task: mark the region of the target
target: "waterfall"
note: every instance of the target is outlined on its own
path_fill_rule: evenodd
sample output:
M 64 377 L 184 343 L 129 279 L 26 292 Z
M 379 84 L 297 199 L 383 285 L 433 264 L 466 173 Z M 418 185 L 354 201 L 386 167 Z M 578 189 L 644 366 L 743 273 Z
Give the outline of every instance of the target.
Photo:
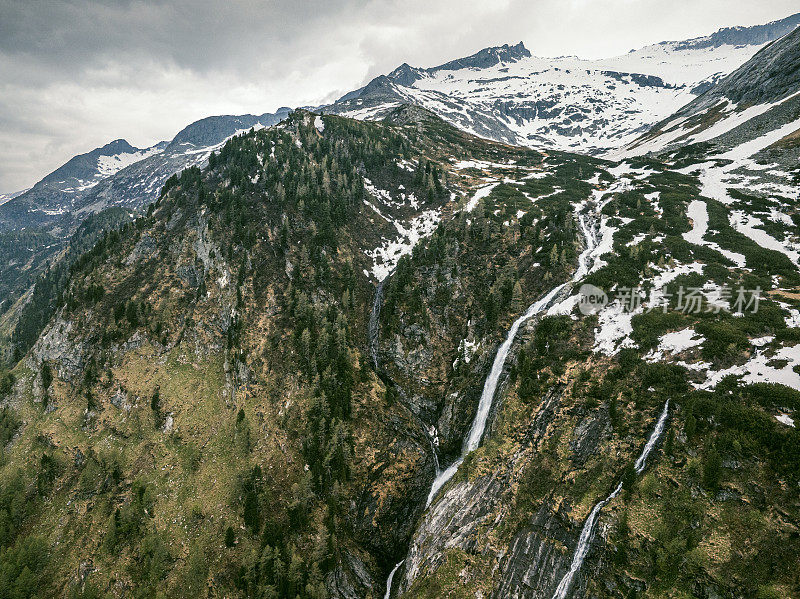
M 594 506 L 583 526 L 569 571 L 565 575 L 560 582 L 554 594 L 552 599 L 565 599 L 567 593 L 575 575 L 581 568 L 588 552 L 595 528 L 596 522 L 603 507 L 620 493 L 623 484 L 621 480 L 612 493 Z M 669 399 L 664 404 L 662 412 L 641 454 L 635 462 L 634 467 L 638 475 L 645 469 L 647 459 L 663 433 L 668 415 L 669 405 Z
M 438 475 L 433 483 L 426 504 L 426 508 L 430 505 L 437 492 L 452 478 L 467 455 L 476 449 L 480 444 L 493 403 L 495 392 L 509 352 L 520 326 L 526 321 L 548 308 L 554 298 L 566 287 L 566 282 L 552 290 L 540 300 L 530 306 L 528 310 L 513 323 L 506 338 L 497 351 L 490 373 L 485 382 L 476 414 L 474 418 L 468 435 L 462 447 L 461 455 L 452 465 Z
M 645 446 L 642 453 L 637 460 L 634 465 L 636 473 L 639 474 L 643 471 L 646 465 L 646 461 L 662 434 L 665 426 L 668 415 L 669 404 L 669 400 L 667 400 L 664 406 L 658 421 Z
M 398 564 L 397 563 L 390 573 L 387 582 L 386 590 L 385 594 L 384 599 L 390 599 L 393 580 L 395 575 L 399 569 L 403 564 L 405 560 L 401 560 Z
M 379 318 L 382 305 L 384 288 L 385 283 L 388 279 L 388 276 L 380 281 L 376 287 L 375 295 L 368 325 L 368 337 L 369 349 L 375 371 L 379 372 L 378 356 L 379 326 Z
M 590 219 L 579 211 L 577 217 L 578 223 L 585 240 L 585 247 L 578 258 L 578 267 L 569 281 L 556 287 L 529 307 L 525 313 L 514 321 L 504 341 L 498 349 L 493 362 L 491 370 L 485 382 L 476 414 L 471 425 L 469 433 L 463 444 L 460 456 L 444 471 L 437 472 L 426 501 L 425 508 L 429 507 L 439 490 L 453 477 L 468 454 L 477 449 L 480 444 L 493 403 L 496 390 L 509 352 L 521 325 L 535 316 L 548 310 L 562 293 L 589 273 L 589 261 L 598 243 L 596 231 Z M 385 599 L 390 599 L 393 577 L 405 560 L 403 560 L 394 567 L 387 581 Z
M 498 349 L 489 374 L 484 385 L 477 411 L 459 457 L 452 465 L 438 475 L 434 481 L 426 503 L 426 508 L 430 505 L 438 490 L 451 479 L 467 455 L 478 448 L 484 433 L 488 417 L 492 407 L 495 394 L 507 357 L 517 333 L 522 324 L 551 307 L 555 300 L 567 287 L 583 278 L 588 272 L 588 261 L 597 244 L 596 232 L 583 214 L 578 214 L 579 225 L 586 241 L 586 247 L 578 258 L 578 267 L 569 282 L 557 286 L 528 308 L 526 312 L 514 321 L 504 341 Z

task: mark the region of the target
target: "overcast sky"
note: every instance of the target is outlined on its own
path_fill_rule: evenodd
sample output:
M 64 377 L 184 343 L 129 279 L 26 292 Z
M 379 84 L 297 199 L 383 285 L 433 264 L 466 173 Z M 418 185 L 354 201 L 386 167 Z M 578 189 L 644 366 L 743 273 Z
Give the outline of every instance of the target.
M 759 24 L 800 12 L 800 0 L 519 0 L 480 1 L 450 0 L 274 0 L 270 1 L 242 0 L 0 0 L 0 193 L 26 188 L 73 156 L 121 137 L 141 148 L 171 137 L 190 122 L 209 115 L 271 112 L 280 106 L 300 106 L 331 100 L 404 62 L 417 66 L 433 66 L 492 45 L 522 41 L 534 55 L 547 56 L 573 54 L 585 57 L 612 56 L 649 43 L 705 35 L 725 26 Z

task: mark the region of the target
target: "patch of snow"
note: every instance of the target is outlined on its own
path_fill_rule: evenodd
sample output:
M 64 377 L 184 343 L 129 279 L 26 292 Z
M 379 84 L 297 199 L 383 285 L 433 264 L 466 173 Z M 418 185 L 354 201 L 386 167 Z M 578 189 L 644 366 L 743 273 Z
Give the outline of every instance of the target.
M 663 216 L 663 210 L 659 204 L 660 193 L 661 192 L 657 191 L 649 194 L 644 194 L 645 199 L 647 199 L 651 204 L 656 213 L 660 216 Z
M 735 210 L 730 213 L 730 222 L 734 229 L 750 238 L 750 239 L 763 248 L 772 250 L 785 254 L 797 267 L 800 263 L 800 253 L 788 247 L 786 243 L 779 241 L 771 236 L 765 231 L 756 227 L 763 224 L 756 216 L 747 214 L 743 211 Z
M 762 347 L 772 342 L 776 338 L 773 336 L 762 336 L 764 337 L 755 338 L 751 340 L 751 344 L 756 347 Z
M 594 351 L 608 355 L 614 355 L 624 348 L 636 347 L 630 336 L 633 331 L 632 320 L 634 313 L 625 310 L 623 304 L 616 300 L 601 311 L 598 316 L 599 329 L 595 331 L 595 340 Z
M 460 356 L 464 362 L 468 364 L 473 356 L 478 345 L 476 341 L 469 341 L 465 339 L 462 339 L 459 346 L 459 350 Z
M 5 194 L 0 194 L 0 206 L 17 197 L 27 192 L 30 188 L 19 191 Z
M 750 157 L 778 141 L 784 137 L 793 133 L 800 129 L 800 119 L 788 123 L 752 140 L 743 143 L 726 152 L 714 157 L 721 160 L 727 160 L 740 161 Z M 794 96 L 800 94 L 798 91 Z
M 600 226 L 600 240 L 596 248 L 592 251 L 590 256 L 593 261 L 593 265 L 590 272 L 596 272 L 608 264 L 599 257 L 613 251 L 613 239 L 617 229 L 608 224 L 609 218 L 602 216 Z
M 785 322 L 787 327 L 792 328 L 800 328 L 800 310 L 794 308 L 788 303 L 777 300 L 776 299 L 776 303 L 783 309 L 789 312 L 789 316 L 784 317 Z
M 382 245 L 372 250 L 365 251 L 365 254 L 373 260 L 373 266 L 370 272 L 379 282 L 387 277 L 394 269 L 402 256 L 410 254 L 416 244 L 422 239 L 431 235 L 438 226 L 440 219 L 440 214 L 432 209 L 422 213 L 408 222 L 407 226 L 387 218 L 372 206 L 381 216 L 394 225 L 398 232 L 398 236 L 390 240 L 385 240 Z
M 687 208 L 687 216 L 692 220 L 692 230 L 683 234 L 683 238 L 687 241 L 696 245 L 708 247 L 717 251 L 737 265 L 737 267 L 742 268 L 746 266 L 745 256 L 739 253 L 723 249 L 716 243 L 705 240 L 704 238 L 708 230 L 708 215 L 706 203 L 701 200 L 697 199 L 690 202 Z
M 694 347 L 701 345 L 706 340 L 703 336 L 697 334 L 693 328 L 687 328 L 682 330 L 665 334 L 660 339 L 657 348 L 648 354 L 645 359 L 651 362 L 662 360 L 664 356 L 677 354 Z
M 107 156 L 99 156 L 97 162 L 98 178 L 106 178 L 129 166 L 161 151 L 161 147 L 155 146 L 154 147 L 130 153 L 124 153 Z
M 595 340 L 594 351 L 608 355 L 614 355 L 624 348 L 635 347 L 635 343 L 630 336 L 633 331 L 632 324 L 632 317 L 643 312 L 645 305 L 649 308 L 656 309 L 662 306 L 667 298 L 664 294 L 664 287 L 682 275 L 693 273 L 701 273 L 703 269 L 702 263 L 695 263 L 677 265 L 663 268 L 651 281 L 652 287 L 648 300 L 631 311 L 626 309 L 618 299 L 603 308 L 598 315 L 599 328 L 595 332 Z
M 789 227 L 793 227 L 795 226 L 794 222 L 790 216 L 773 208 L 770 211 L 769 219 L 774 222 L 783 224 Z
M 635 236 L 632 240 L 625 244 L 629 247 L 635 246 L 642 242 L 643 240 L 647 238 L 648 234 L 646 233 L 640 233 Z
M 477 206 L 479 201 L 484 198 L 490 195 L 491 191 L 500 183 L 492 183 L 482 187 L 478 189 L 466 205 L 463 210 L 464 212 L 469 213 L 473 211 Z
M 709 372 L 707 380 L 703 383 L 697 386 L 701 389 L 713 389 L 725 377 L 731 375 L 741 376 L 744 383 L 778 383 L 800 391 L 800 375 L 793 369 L 800 364 L 800 344 L 790 347 L 783 347 L 779 349 L 772 355 L 768 356 L 762 351 L 757 349 L 755 355 L 744 365 L 732 367 L 718 371 Z M 787 361 L 786 365 L 778 368 L 769 364 L 775 361 Z

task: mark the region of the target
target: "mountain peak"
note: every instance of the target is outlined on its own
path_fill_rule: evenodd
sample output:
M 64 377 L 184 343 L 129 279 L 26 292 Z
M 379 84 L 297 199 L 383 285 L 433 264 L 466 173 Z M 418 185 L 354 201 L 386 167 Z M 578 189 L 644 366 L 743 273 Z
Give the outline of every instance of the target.
M 790 33 L 800 25 L 800 13 L 796 13 L 785 18 L 760 25 L 750 26 L 739 26 L 722 28 L 710 35 L 691 39 L 675 43 L 675 49 L 679 50 L 692 49 L 701 49 L 726 45 L 740 46 L 745 45 L 762 45 L 780 38 Z
M 100 156 L 114 155 L 124 153 L 130 153 L 138 151 L 138 148 L 133 147 L 127 140 L 121 138 L 112 141 L 90 153 L 96 153 Z
M 464 68 L 487 68 L 495 65 L 501 62 L 515 62 L 523 58 L 531 57 L 531 53 L 527 49 L 521 41 L 515 45 L 506 44 L 499 46 L 487 47 L 470 56 L 454 60 L 428 70 L 434 72 L 440 70 L 456 70 Z
M 424 74 L 424 70 L 410 66 L 409 64 L 404 62 L 404 63 L 392 71 L 387 77 L 397 84 L 407 87 L 410 86 Z

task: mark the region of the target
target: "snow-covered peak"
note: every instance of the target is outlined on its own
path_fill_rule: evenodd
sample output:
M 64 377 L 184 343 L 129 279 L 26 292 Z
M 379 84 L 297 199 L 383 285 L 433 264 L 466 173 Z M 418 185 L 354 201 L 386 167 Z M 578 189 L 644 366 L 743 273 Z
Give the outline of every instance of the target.
M 17 197 L 29 190 L 25 189 L 20 191 L 2 194 L 0 194 L 0 206 Z
M 728 28 L 702 38 L 677 42 L 661 42 L 618 56 L 601 59 L 583 59 L 575 56 L 549 57 L 533 56 L 522 43 L 486 48 L 472 55 L 429 68 L 418 68 L 404 63 L 387 75 L 378 77 L 362 88 L 344 96 L 324 110 L 357 118 L 380 119 L 400 103 L 412 103 L 425 107 L 465 131 L 500 141 L 540 148 L 549 148 L 605 155 L 627 145 L 745 63 L 768 42 L 792 30 L 800 20 L 799 16 L 754 28 Z
M 97 173 L 96 177 L 98 180 L 112 175 L 124 168 L 157 153 L 163 149 L 164 144 L 160 143 L 146 149 L 139 150 L 135 149 L 131 152 L 126 152 L 110 155 L 100 155 L 97 159 Z

